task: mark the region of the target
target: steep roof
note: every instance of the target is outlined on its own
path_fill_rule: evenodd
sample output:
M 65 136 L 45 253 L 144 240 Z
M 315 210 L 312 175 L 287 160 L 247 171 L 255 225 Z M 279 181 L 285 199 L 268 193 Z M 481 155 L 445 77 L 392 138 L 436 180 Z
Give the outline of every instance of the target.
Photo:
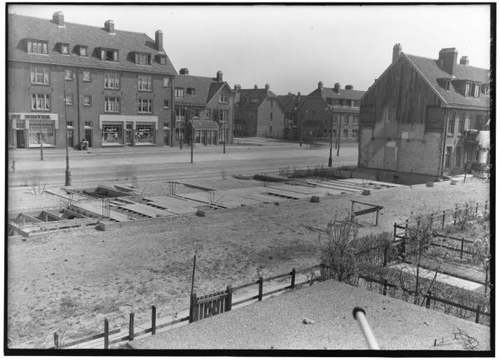
M 239 104 L 239 108 L 258 108 L 263 101 L 269 97 L 272 98 L 276 98 L 276 95 L 272 91 L 264 89 L 239 89 L 239 96 L 240 97 Z
M 450 78 L 450 74 L 440 68 L 438 64 L 437 60 L 408 54 L 403 54 L 410 62 L 422 75 L 426 79 L 437 94 L 447 103 L 451 106 L 461 106 L 485 108 L 490 108 L 490 97 L 487 95 L 480 95 L 480 97 L 466 97 L 456 90 L 452 83 L 449 91 L 439 85 L 438 79 L 443 78 Z M 482 83 L 489 83 L 490 79 L 489 70 L 460 64 L 457 64 L 455 74 L 456 80 L 467 80 Z
M 215 78 L 199 76 L 183 75 L 176 75 L 174 82 L 175 87 L 185 88 L 183 99 L 176 99 L 176 103 L 194 105 L 205 106 L 222 87 L 226 85 L 229 87 L 226 82 L 218 82 Z M 195 88 L 195 94 L 191 95 L 186 92 L 187 88 Z
M 289 94 L 287 95 L 278 95 L 277 98 L 282 107 L 286 114 L 287 113 L 291 113 L 297 105 L 297 98 L 298 96 L 293 94 Z
M 336 99 L 341 99 L 360 100 L 362 96 L 366 93 L 363 91 L 351 89 L 339 89 L 338 93 L 332 88 L 328 88 L 324 87 L 320 89 L 318 88 L 309 94 L 308 96 L 319 96 L 325 99 L 329 98 Z
M 114 34 L 110 34 L 103 28 L 66 22 L 62 28 L 50 20 L 14 14 L 8 14 L 8 61 L 15 61 L 35 63 L 56 64 L 66 66 L 76 66 L 147 73 L 159 73 L 171 75 L 178 74 L 164 50 L 156 50 L 154 40 L 142 33 L 116 30 Z M 48 41 L 49 49 L 49 55 L 30 54 L 26 52 L 24 39 L 34 39 Z M 115 49 L 119 50 L 119 61 L 113 62 L 100 60 L 97 56 L 97 51 L 99 47 Z M 153 60 L 152 65 L 139 65 L 134 63 L 131 56 L 131 52 L 142 52 L 151 54 Z M 71 55 L 62 55 L 56 47 L 56 43 L 69 43 Z M 78 45 L 88 46 L 88 56 L 80 56 L 73 53 L 73 48 Z M 157 62 L 155 55 L 166 55 L 166 64 L 161 64 Z

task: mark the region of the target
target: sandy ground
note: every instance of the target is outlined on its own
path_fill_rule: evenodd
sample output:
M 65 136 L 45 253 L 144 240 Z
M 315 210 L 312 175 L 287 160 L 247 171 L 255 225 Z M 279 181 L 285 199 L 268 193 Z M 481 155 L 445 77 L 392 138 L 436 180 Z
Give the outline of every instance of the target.
M 474 346 L 474 350 L 490 350 L 489 328 L 435 311 L 419 307 L 409 303 L 387 297 L 331 280 L 300 290 L 283 294 L 249 306 L 203 320 L 138 341 L 129 343 L 135 348 L 140 349 L 311 349 L 319 350 L 340 349 L 369 349 L 357 322 L 353 318 L 352 312 L 355 305 L 366 310 L 366 317 L 381 350 L 467 350 Z M 302 323 L 306 318 L 311 324 Z
M 312 232 L 309 227 L 323 228 L 337 214 L 344 214 L 350 207 L 350 199 L 354 198 L 384 206 L 379 227 L 361 227 L 361 234 L 384 231 L 391 232 L 394 221 L 404 219 L 412 212 L 417 213 L 451 207 L 457 202 L 488 200 L 489 184 L 478 180 L 470 180 L 465 184 L 435 183 L 434 187 L 416 186 L 373 191 L 369 196 L 340 195 L 322 198 L 319 204 L 304 200 L 286 201 L 278 205 L 266 204 L 208 212 L 207 217 L 186 216 L 116 225 L 103 232 L 92 229 L 62 232 L 28 239 L 12 238 L 8 246 L 8 335 L 11 347 L 51 347 L 53 331 L 63 333 L 63 341 L 85 336 L 102 331 L 103 318 L 108 317 L 112 328 L 126 323 L 128 311 L 135 311 L 137 324 L 149 321 L 149 307 L 155 304 L 161 317 L 187 308 L 193 255 L 196 249 L 198 254 L 196 289 L 199 294 L 219 290 L 228 284 L 237 285 L 256 279 L 258 273 L 268 276 L 319 263 L 320 242 L 318 232 Z M 371 220 L 371 215 L 366 217 L 366 226 Z

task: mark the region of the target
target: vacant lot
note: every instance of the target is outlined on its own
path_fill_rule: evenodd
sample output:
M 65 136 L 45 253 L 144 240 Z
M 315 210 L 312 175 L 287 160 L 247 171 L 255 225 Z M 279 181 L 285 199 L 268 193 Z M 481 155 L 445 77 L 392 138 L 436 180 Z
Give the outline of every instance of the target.
M 336 214 L 341 215 L 347 212 L 352 198 L 378 204 L 384 207 L 378 227 L 364 226 L 360 234 L 392 230 L 393 221 L 401 221 L 412 213 L 429 212 L 451 207 L 457 202 L 486 200 L 489 196 L 489 185 L 479 180 L 470 180 L 465 184 L 452 185 L 448 182 L 438 183 L 429 188 L 424 185 L 373 191 L 369 196 L 340 195 L 323 198 L 319 204 L 301 200 L 209 212 L 206 217 L 186 216 L 117 225 L 102 233 L 93 229 L 65 232 L 23 240 L 17 237 L 8 242 L 8 334 L 11 347 L 46 347 L 51 345 L 53 331 L 65 332 L 64 340 L 101 331 L 104 317 L 110 318 L 111 327 L 126 323 L 126 313 L 134 309 L 138 324 L 149 319 L 149 309 L 152 304 L 157 305 L 161 317 L 187 309 L 193 255 L 196 249 L 198 256 L 196 288 L 199 293 L 217 290 L 228 284 L 236 285 L 254 279 L 258 273 L 270 275 L 288 271 L 293 267 L 309 266 L 318 263 L 321 239 L 311 228 L 323 228 Z

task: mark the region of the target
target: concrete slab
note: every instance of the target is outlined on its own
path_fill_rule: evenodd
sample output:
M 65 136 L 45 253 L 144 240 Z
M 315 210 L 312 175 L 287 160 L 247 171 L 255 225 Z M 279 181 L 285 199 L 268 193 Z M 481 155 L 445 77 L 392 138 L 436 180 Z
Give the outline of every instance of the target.
M 100 200 L 88 200 L 84 201 L 77 202 L 72 204 L 72 207 L 85 211 L 97 217 L 102 216 L 102 204 Z M 115 211 L 110 209 L 109 218 L 116 221 L 121 222 L 133 220 L 128 216 Z
M 444 274 L 438 273 L 436 277 L 436 281 L 461 288 L 473 291 L 482 288 L 482 284 L 471 281 L 448 275 Z M 391 268 L 405 271 L 414 275 L 416 275 L 416 267 L 417 266 L 405 263 L 402 263 L 391 266 Z M 433 280 L 435 273 L 435 271 L 430 270 L 420 267 L 419 270 L 419 276 L 426 279 Z
M 158 215 L 162 216 L 166 216 L 175 215 L 167 210 L 163 210 L 139 203 L 134 203 L 132 204 L 123 204 L 119 206 L 120 208 L 128 210 L 139 213 L 146 216 L 153 218 L 158 217 Z
M 148 196 L 146 199 L 157 205 L 168 209 L 166 210 L 175 214 L 184 214 L 193 213 L 197 211 L 197 207 L 204 205 L 202 203 L 198 203 L 190 200 L 183 200 L 178 198 L 167 196 Z

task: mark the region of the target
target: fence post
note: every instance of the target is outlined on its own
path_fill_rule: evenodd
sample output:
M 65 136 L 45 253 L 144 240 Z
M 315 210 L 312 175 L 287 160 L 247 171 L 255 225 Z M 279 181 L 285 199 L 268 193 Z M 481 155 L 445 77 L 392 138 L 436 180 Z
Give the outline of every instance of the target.
M 387 293 L 387 281 L 388 280 L 384 279 L 383 290 L 383 295 L 385 296 Z
M 484 216 L 486 216 L 488 209 L 488 201 L 485 201 L 485 211 Z
M 430 290 L 427 294 L 426 303 L 426 308 L 430 308 L 431 294 Z
M 55 349 L 59 349 L 59 337 L 57 332 L 54 332 L 53 336 L 54 340 L 54 343 Z
M 291 274 L 291 283 L 290 288 L 293 289 L 295 288 L 295 282 L 296 272 L 295 268 L 293 268 Z
M 226 299 L 226 303 L 224 312 L 225 311 L 230 311 L 232 308 L 232 286 L 230 285 L 228 285 L 226 289 L 227 294 Z
M 195 321 L 196 297 L 196 293 L 192 293 L 191 295 L 190 302 L 190 308 L 189 319 L 189 323 L 191 323 Z
M 151 329 L 152 335 L 155 335 L 156 333 L 156 307 L 154 306 L 152 306 L 152 315 L 151 319 L 152 323 Z
M 109 323 L 107 319 L 104 319 L 104 349 L 109 349 Z
M 263 293 L 263 277 L 259 277 L 258 284 L 258 301 L 262 301 Z
M 396 236 L 397 228 L 397 224 L 395 221 L 394 225 L 393 230 L 394 228 L 393 235 L 393 242 L 396 242 Z
M 461 241 L 460 255 L 460 259 L 462 259 L 463 255 L 464 239 L 463 237 Z
M 442 221 L 442 225 L 441 229 L 443 230 L 445 225 L 445 218 L 446 212 L 447 211 L 443 210 Z
M 128 337 L 131 342 L 134 338 L 134 314 L 132 311 L 129 316 L 129 337 Z
M 476 308 L 476 314 L 475 323 L 479 323 L 480 316 L 481 306 L 478 304 Z
M 479 203 L 477 201 L 476 203 L 475 214 L 475 218 L 477 218 L 478 214 Z
M 388 245 L 386 245 L 384 246 L 383 263 L 383 267 L 386 267 L 387 265 L 388 249 Z
M 459 206 L 455 205 L 455 208 L 453 216 L 454 220 L 453 221 L 453 225 L 456 225 L 456 220 L 458 207 Z

